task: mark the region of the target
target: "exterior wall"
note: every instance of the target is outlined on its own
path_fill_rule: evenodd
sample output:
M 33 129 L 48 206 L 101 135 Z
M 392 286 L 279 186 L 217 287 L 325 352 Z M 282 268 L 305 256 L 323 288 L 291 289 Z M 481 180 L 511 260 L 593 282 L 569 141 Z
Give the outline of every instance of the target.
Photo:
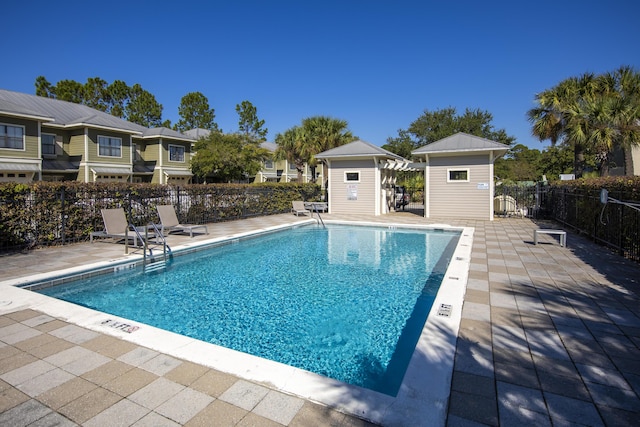
M 44 124 L 41 129 L 41 134 L 56 134 L 56 149 L 55 155 L 47 155 L 43 153 L 43 158 L 47 158 L 66 159 L 69 157 L 69 153 L 71 133 L 60 128 L 56 128 L 46 127 Z
M 0 123 L 8 125 L 20 126 L 24 128 L 24 149 L 8 149 L 0 148 L 0 157 L 27 159 L 39 159 L 39 143 L 38 122 L 2 116 L 0 119 Z
M 377 170 L 373 159 L 366 159 L 364 160 L 332 160 L 330 165 L 329 180 L 329 196 L 330 200 L 329 205 L 330 213 L 339 214 L 357 214 L 376 215 L 376 192 L 380 190 L 378 187 L 379 183 L 376 179 Z M 360 176 L 359 182 L 345 182 L 345 172 L 359 172 Z
M 83 130 L 73 130 L 70 134 L 69 138 L 68 151 L 69 155 L 73 156 L 76 155 L 80 155 L 84 156 L 85 152 L 84 142 L 85 138 Z
M 640 145 L 637 145 L 632 147 L 632 155 L 633 169 L 634 170 L 630 171 L 629 175 L 640 175 Z
M 428 176 L 426 180 L 428 210 L 424 211 L 426 216 L 432 218 L 456 218 L 492 220 L 493 216 L 491 211 L 492 207 L 492 180 L 489 154 L 483 155 L 435 157 L 429 157 L 429 165 L 426 172 Z M 448 174 L 448 169 L 469 169 L 469 182 L 447 182 Z
M 99 129 L 89 129 L 88 133 L 89 141 L 89 149 L 85 161 L 93 163 L 105 163 L 121 165 L 131 165 L 131 140 L 129 134 L 107 131 Z M 121 153 L 121 157 L 101 156 L 98 155 L 98 136 L 102 136 L 118 138 L 122 139 Z

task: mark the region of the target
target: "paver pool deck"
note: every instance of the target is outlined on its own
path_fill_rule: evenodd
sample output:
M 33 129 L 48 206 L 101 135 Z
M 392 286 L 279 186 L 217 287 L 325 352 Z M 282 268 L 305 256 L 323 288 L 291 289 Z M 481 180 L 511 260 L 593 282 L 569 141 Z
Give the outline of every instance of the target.
M 375 217 L 323 215 L 323 219 L 414 224 L 442 223 L 475 228 L 467 285 L 454 362 L 446 426 L 514 425 L 557 426 L 623 426 L 640 425 L 640 266 L 568 230 L 567 247 L 559 246 L 557 236 L 541 235 L 539 245 L 533 245 L 533 231 L 541 225 L 527 218 L 498 218 L 493 221 L 455 220 L 429 220 L 406 212 Z M 6 299 L 0 287 L 0 426 L 224 426 L 364 426 L 373 424 L 316 403 L 284 393 L 262 383 L 256 383 L 191 362 L 178 359 L 110 335 L 90 330 Z M 0 257 L 0 282 L 124 257 L 122 245 L 88 242 Z M 172 235 L 167 239 L 172 246 L 304 220 L 293 215 L 277 215 L 208 225 L 209 236 Z

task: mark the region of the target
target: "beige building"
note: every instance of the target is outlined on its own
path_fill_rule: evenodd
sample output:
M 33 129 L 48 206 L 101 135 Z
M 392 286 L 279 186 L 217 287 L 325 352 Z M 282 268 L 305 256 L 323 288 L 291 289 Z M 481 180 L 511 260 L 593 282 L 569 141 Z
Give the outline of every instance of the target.
M 413 167 L 419 167 L 424 170 L 425 180 L 425 202 L 424 217 L 429 218 L 456 218 L 493 220 L 494 216 L 493 204 L 494 186 L 494 160 L 508 152 L 509 146 L 483 138 L 463 133 L 459 133 L 414 150 L 411 154 L 424 163 L 414 163 Z
M 395 183 L 395 172 L 408 162 L 402 157 L 367 142 L 359 140 L 318 154 L 316 158 L 325 162 L 328 167 L 328 182 L 327 186 L 329 213 L 379 215 L 387 213 L 393 209 L 395 195 L 393 190 Z
M 190 163 L 194 138 L 166 128 L 147 128 L 86 106 L 49 98 L 4 90 L 0 90 L 0 182 L 60 181 L 71 180 L 85 182 L 144 182 L 164 184 L 185 184 L 191 181 Z

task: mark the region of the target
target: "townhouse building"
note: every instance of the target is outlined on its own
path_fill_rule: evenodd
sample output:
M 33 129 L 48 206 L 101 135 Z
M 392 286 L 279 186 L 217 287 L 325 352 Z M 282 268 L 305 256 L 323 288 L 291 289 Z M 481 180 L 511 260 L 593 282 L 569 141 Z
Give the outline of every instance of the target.
M 185 184 L 191 182 L 192 176 L 190 165 L 195 138 L 166 128 L 146 128 L 84 105 L 43 97 L 0 89 L 0 182 L 61 181 L 101 182 L 112 181 L 169 184 Z

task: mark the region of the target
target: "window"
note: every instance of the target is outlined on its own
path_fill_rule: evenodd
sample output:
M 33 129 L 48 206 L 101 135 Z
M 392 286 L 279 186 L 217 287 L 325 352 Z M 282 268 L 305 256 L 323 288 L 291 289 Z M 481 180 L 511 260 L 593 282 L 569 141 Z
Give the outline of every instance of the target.
M 184 162 L 185 160 L 185 147 L 183 146 L 173 145 L 169 145 L 169 160 L 175 162 Z
M 53 134 L 44 134 L 44 132 L 41 136 L 42 154 L 45 155 L 56 155 L 56 136 Z
M 273 169 L 274 167 L 273 161 L 271 160 L 265 160 L 264 164 L 265 169 Z
M 118 138 L 102 136 L 98 136 L 98 140 L 99 150 L 98 152 L 99 156 L 118 157 L 122 157 L 122 139 Z
M 447 169 L 447 182 L 469 182 L 469 169 Z
M 295 163 L 289 163 L 289 170 L 292 171 L 296 171 L 297 169 L 297 167 Z
M 4 125 L 0 125 L 0 148 L 14 149 L 23 150 L 25 149 L 24 138 L 24 128 L 20 126 Z
M 345 182 L 360 182 L 360 172 L 345 172 Z

